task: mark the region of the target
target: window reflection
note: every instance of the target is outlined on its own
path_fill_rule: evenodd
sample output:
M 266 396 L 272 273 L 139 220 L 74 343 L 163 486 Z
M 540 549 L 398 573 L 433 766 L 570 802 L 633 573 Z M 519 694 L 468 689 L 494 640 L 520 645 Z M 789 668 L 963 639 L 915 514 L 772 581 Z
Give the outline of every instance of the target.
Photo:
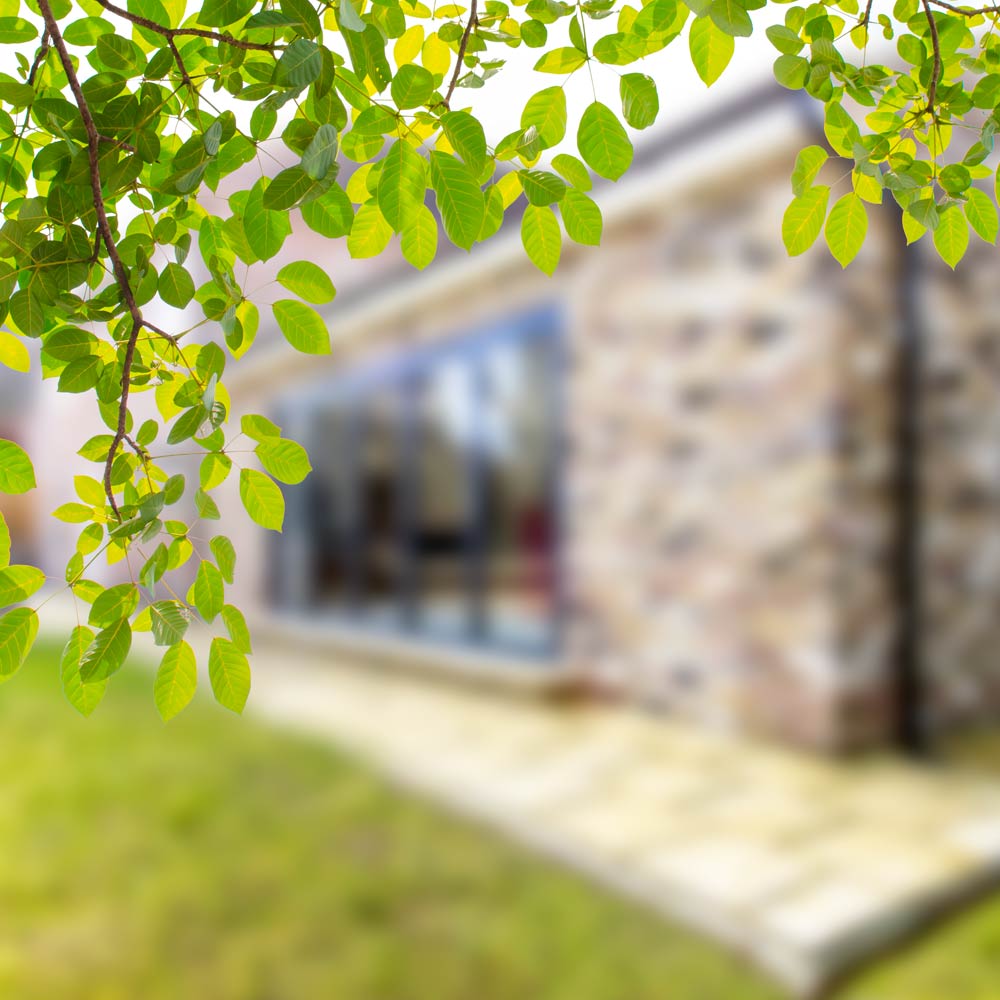
M 552 322 L 536 317 L 522 328 L 461 340 L 401 359 L 391 367 L 345 378 L 336 395 L 317 398 L 304 412 L 314 473 L 287 495 L 296 514 L 279 542 L 280 601 L 287 607 L 333 611 L 358 623 L 527 651 L 549 649 L 555 637 L 557 596 L 556 481 L 556 342 Z
M 483 445 L 486 456 L 486 564 L 487 622 L 491 634 L 502 640 L 535 641 L 545 638 L 553 615 L 555 598 L 554 515 L 550 477 L 553 462 L 552 405 L 553 379 L 550 342 L 538 337 L 504 343 L 485 355 Z
M 308 543 L 302 556 L 307 563 L 310 588 L 310 603 L 322 607 L 339 604 L 346 600 L 350 592 L 350 538 L 355 529 L 351 485 L 354 461 L 350 410 L 345 404 L 329 405 L 315 415 L 310 435 L 309 450 L 314 471 L 306 479 L 303 487 L 305 508 L 302 513 L 308 527 Z
M 421 382 L 417 410 L 417 431 L 414 437 L 416 471 L 414 553 L 416 585 L 419 592 L 419 623 L 431 632 L 447 635 L 465 634 L 469 628 L 470 565 L 472 553 L 469 460 L 474 419 L 469 365 L 461 360 L 448 360 L 427 370 Z
M 357 490 L 360 568 L 359 591 L 361 605 L 367 618 L 373 622 L 390 623 L 399 616 L 404 554 L 401 536 L 400 472 L 401 466 L 401 413 L 403 396 L 399 385 L 391 384 L 374 391 L 360 406 Z

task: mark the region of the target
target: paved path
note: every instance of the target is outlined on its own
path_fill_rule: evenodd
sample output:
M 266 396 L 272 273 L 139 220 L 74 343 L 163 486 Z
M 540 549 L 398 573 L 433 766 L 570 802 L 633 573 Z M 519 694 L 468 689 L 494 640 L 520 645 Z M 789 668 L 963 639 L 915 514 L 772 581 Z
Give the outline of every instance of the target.
M 857 962 L 892 943 L 944 908 L 1000 880 L 1000 784 L 959 772 L 922 770 L 890 758 L 841 764 L 717 737 L 621 708 L 556 706 L 373 668 L 364 670 L 312 653 L 289 653 L 261 646 L 254 660 L 252 711 L 353 749 L 396 778 L 519 839 L 684 922 L 694 925 L 753 958 L 799 994 L 811 994 Z

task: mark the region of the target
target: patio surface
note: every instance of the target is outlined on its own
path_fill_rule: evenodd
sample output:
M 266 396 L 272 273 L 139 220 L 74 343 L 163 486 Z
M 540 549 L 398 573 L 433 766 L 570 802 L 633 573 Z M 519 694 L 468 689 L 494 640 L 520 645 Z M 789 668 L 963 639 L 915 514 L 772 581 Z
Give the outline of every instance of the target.
M 355 751 L 395 778 L 689 925 L 716 937 L 760 964 L 800 996 L 814 995 L 863 960 L 897 942 L 938 914 L 1000 881 L 1000 786 L 964 771 L 916 767 L 889 756 L 843 764 L 732 740 L 623 708 L 559 705 L 377 668 L 361 669 L 339 658 L 258 643 L 249 710 Z

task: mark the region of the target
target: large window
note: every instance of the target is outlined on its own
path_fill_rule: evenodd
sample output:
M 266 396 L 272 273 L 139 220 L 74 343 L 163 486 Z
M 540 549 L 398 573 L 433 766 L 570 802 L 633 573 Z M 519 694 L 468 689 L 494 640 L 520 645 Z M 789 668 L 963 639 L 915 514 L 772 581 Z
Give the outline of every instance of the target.
M 386 363 L 345 375 L 289 403 L 282 415 L 307 442 L 315 471 L 302 485 L 288 490 L 289 526 L 277 542 L 276 600 L 287 610 L 341 616 L 356 624 L 524 652 L 548 653 L 556 643 L 559 605 L 558 538 L 560 342 L 555 314 L 540 310 L 503 326 L 414 352 Z

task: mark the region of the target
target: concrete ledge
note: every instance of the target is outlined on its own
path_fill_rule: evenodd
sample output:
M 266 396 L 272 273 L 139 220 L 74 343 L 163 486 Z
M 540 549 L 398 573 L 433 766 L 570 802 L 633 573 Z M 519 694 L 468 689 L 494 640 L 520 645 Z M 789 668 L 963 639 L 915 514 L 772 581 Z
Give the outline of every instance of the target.
M 338 622 L 317 622 L 315 617 L 272 615 L 255 618 L 254 633 L 262 642 L 338 659 L 340 663 L 366 670 L 398 671 L 430 679 L 444 679 L 474 686 L 499 689 L 515 694 L 531 696 L 559 695 L 571 692 L 580 684 L 581 674 L 562 658 L 531 657 L 476 649 L 470 646 L 376 632 Z

